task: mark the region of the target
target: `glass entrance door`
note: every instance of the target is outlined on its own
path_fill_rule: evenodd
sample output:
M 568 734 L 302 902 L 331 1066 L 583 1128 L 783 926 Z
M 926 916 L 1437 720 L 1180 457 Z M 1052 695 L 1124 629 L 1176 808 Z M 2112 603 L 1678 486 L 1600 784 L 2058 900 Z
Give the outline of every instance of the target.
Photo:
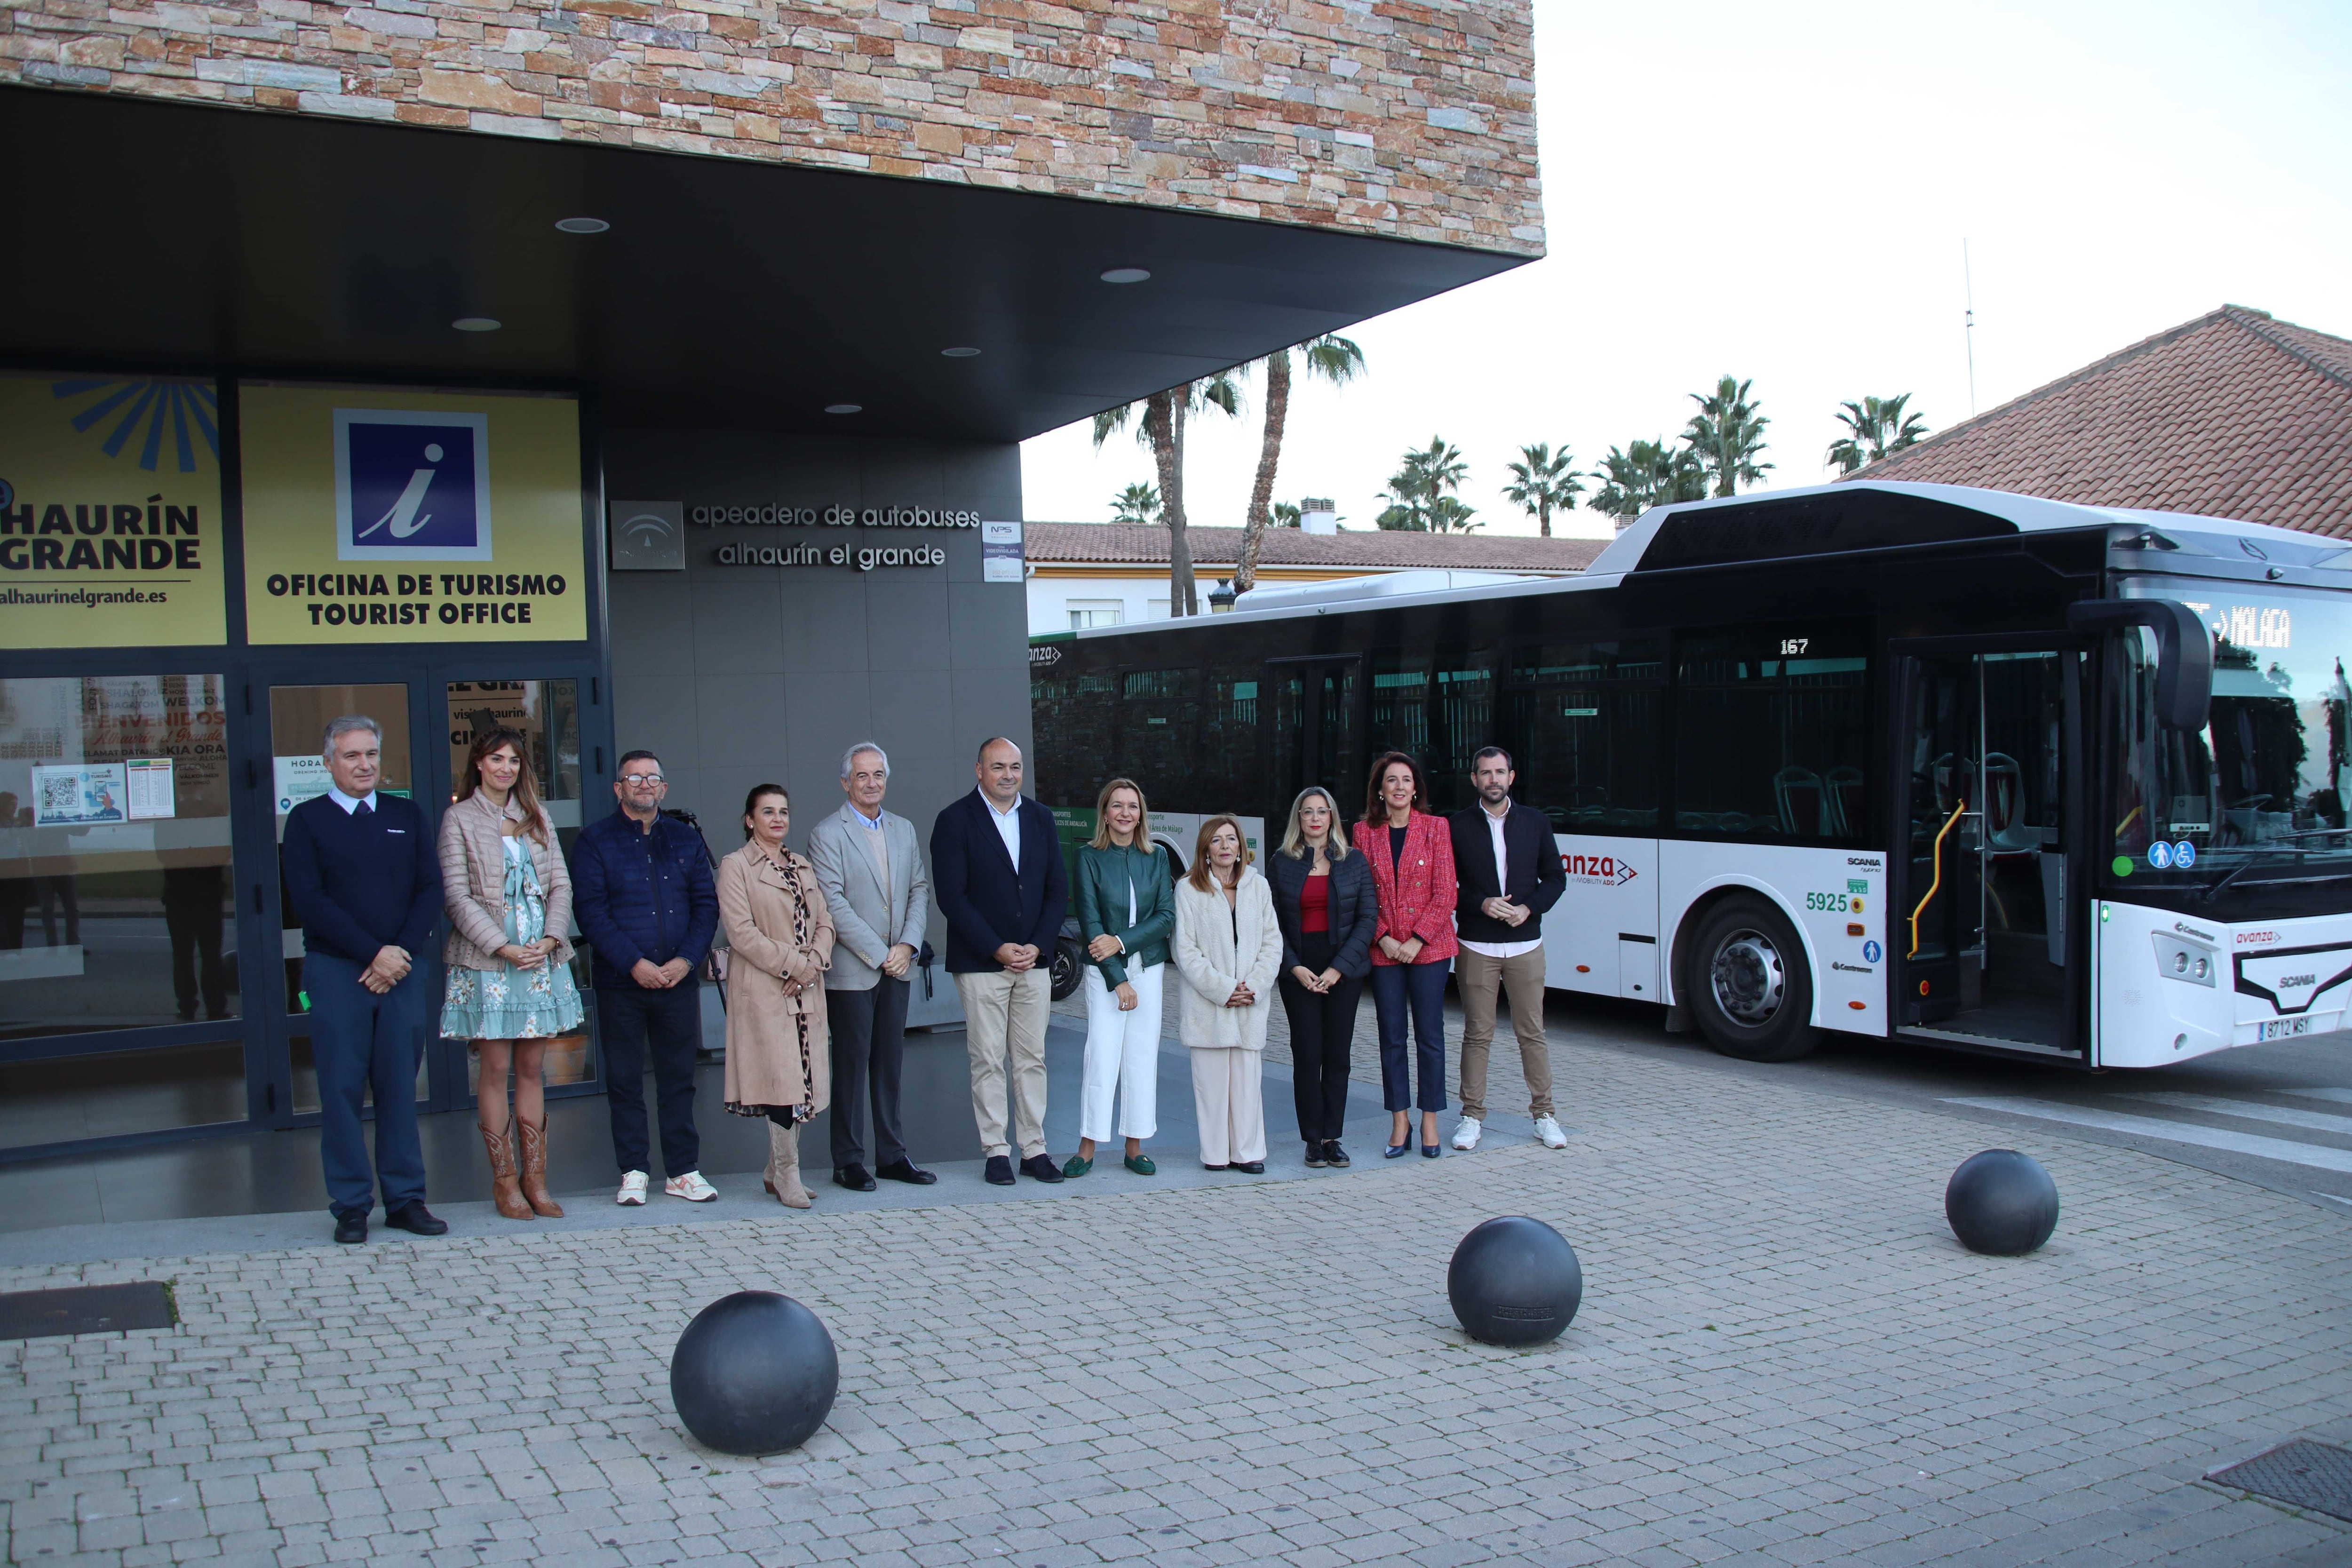
M 413 797 L 417 794 L 411 736 L 410 687 L 404 683 L 274 686 L 268 690 L 275 844 L 282 847 L 288 816 L 298 805 L 327 793 L 331 783 L 322 749 L 328 724 L 341 715 L 372 718 L 382 730 L 382 770 L 378 793 Z M 303 980 L 304 941 L 300 920 L 287 895 L 281 862 L 278 878 L 282 950 L 282 984 L 268 998 L 283 1026 L 272 1033 L 283 1046 L 278 1075 L 289 1087 L 291 1113 L 299 1118 L 318 1114 L 320 1106 L 309 1020 L 310 1003 Z M 438 994 L 438 952 L 415 954 L 416 980 Z M 430 1070 L 433 1053 L 421 1050 L 415 1093 L 421 1105 L 435 1102 Z M 429 799 L 425 802 L 428 822 L 434 816 Z
M 447 740 L 447 792 L 453 798 L 467 788 L 470 756 L 478 738 L 499 731 L 522 736 L 538 796 L 556 832 L 557 847 L 568 863 L 583 821 L 583 775 L 603 763 L 593 745 L 583 746 L 583 680 L 572 678 L 438 680 Z M 576 917 L 571 923 L 575 950 L 572 974 L 590 1013 L 580 1031 L 551 1039 L 542 1065 L 549 1093 L 592 1092 L 601 1086 L 602 1076 L 593 1047 L 593 996 L 591 952 L 578 935 Z M 462 1082 L 463 1103 L 471 1103 L 478 1084 L 478 1056 L 470 1041 L 440 1041 L 446 1071 L 453 1084 Z
M 1957 1038 L 2046 1050 L 2078 1050 L 2077 1007 L 2067 964 L 2070 849 L 2075 838 L 2068 759 L 2079 731 L 2080 653 L 2058 648 L 1920 655 L 1906 660 L 1903 689 L 1907 712 L 1907 847 L 1895 857 L 1902 892 L 1895 909 L 1898 1016 L 1906 1026 Z

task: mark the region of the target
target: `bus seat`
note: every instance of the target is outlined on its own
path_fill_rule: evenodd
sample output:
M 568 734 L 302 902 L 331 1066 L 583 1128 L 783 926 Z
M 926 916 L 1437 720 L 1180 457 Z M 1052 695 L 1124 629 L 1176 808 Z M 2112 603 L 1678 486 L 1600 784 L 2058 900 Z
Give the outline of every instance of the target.
M 1809 769 L 1792 765 L 1781 768 L 1775 775 L 1774 785 L 1780 830 L 1791 836 L 1806 836 L 1817 831 L 1826 836 L 1835 832 L 1831 822 L 1831 797 L 1820 774 Z M 1811 798 L 1809 805 L 1799 797 L 1810 790 Z M 1802 811 L 1817 827 L 1800 818 Z
M 2011 855 L 2039 851 L 2042 846 L 2040 830 L 2024 822 L 2026 805 L 2021 768 L 2016 760 L 2005 753 L 1989 752 L 1984 757 L 1981 773 L 1984 785 L 1984 819 L 1989 850 L 1996 854 Z
M 1864 808 L 1866 804 L 1864 775 L 1860 768 L 1851 765 L 1839 765 L 1830 769 L 1826 775 L 1828 790 L 1824 811 L 1829 819 L 1826 830 L 1836 837 L 1853 837 L 1864 817 Z

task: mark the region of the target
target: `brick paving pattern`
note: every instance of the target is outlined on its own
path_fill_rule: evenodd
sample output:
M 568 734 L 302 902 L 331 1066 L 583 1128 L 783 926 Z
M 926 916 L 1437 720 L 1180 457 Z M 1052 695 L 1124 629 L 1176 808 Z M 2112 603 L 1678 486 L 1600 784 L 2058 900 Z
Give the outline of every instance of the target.
M 185 1321 L 176 1331 L 0 1345 L 0 1514 L 12 1563 L 419 1563 L 1003 1564 L 1683 1563 L 2346 1563 L 2352 1526 L 2213 1488 L 2199 1477 L 2290 1436 L 2347 1437 L 2352 1222 L 2308 1205 L 2121 1149 L 2026 1135 L 2067 1205 L 2053 1243 L 2025 1260 L 1968 1256 L 1943 1228 L 1942 1182 L 1986 1133 L 1963 1121 L 1579 1047 L 1560 1032 L 1555 1070 L 1577 1141 L 1557 1154 L 1514 1138 L 1466 1158 L 1367 1164 L 1304 1181 L 1100 1195 L 1073 1186 L 1011 1204 L 881 1211 L 797 1214 L 625 1230 L 5 1270 L 0 1288 L 171 1278 Z M 843 1353 L 842 1394 L 828 1426 L 802 1452 L 750 1461 L 702 1452 L 678 1431 L 667 1395 L 666 1354 L 694 1310 L 734 1288 L 783 1289 L 824 1316 Z M 1521 1353 L 1473 1345 L 1453 1326 L 1442 1289 L 1449 1248 L 1480 1217 L 1516 1210 L 1549 1219 L 1576 1242 L 1587 1273 L 1584 1310 L 1558 1344 Z

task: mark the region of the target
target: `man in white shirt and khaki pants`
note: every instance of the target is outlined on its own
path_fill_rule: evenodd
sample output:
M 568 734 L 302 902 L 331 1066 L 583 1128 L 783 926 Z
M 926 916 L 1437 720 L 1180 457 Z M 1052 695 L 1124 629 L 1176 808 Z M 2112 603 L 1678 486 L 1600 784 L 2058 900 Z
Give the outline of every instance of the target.
M 1448 818 L 1458 885 L 1456 980 L 1465 1013 L 1459 1056 L 1463 1115 L 1452 1141 L 1456 1151 L 1475 1148 L 1486 1113 L 1487 1069 L 1500 994 L 1507 994 L 1538 1138 L 1548 1148 L 1565 1148 L 1567 1140 L 1555 1116 L 1544 1015 L 1546 976 L 1540 921 L 1566 889 L 1565 873 L 1549 821 L 1540 811 L 1512 802 L 1515 772 L 1508 752 L 1491 745 L 1475 753 L 1470 775 L 1480 803 Z

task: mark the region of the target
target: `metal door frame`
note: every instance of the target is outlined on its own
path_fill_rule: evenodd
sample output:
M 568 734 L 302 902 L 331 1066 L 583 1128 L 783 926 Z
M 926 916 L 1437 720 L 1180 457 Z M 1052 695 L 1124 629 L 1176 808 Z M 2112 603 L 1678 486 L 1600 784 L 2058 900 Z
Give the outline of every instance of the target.
M 1348 716 L 1360 737 L 1368 730 L 1370 693 L 1367 656 L 1360 651 L 1286 656 L 1260 660 L 1261 700 L 1270 711 L 1273 682 L 1294 669 L 1302 673 L 1329 666 L 1352 665 L 1357 676 L 1352 714 Z M 1319 684 L 1312 679 L 1302 679 L 1302 706 L 1299 755 L 1302 773 L 1310 780 L 1321 771 L 1322 695 Z M 1266 801 L 1264 817 L 1268 842 L 1277 842 L 1286 828 L 1291 798 Z M 1273 784 L 1275 736 L 1271 723 L 1261 725 L 1260 775 Z M 1344 798 L 1338 803 L 1343 814 L 1349 806 Z

